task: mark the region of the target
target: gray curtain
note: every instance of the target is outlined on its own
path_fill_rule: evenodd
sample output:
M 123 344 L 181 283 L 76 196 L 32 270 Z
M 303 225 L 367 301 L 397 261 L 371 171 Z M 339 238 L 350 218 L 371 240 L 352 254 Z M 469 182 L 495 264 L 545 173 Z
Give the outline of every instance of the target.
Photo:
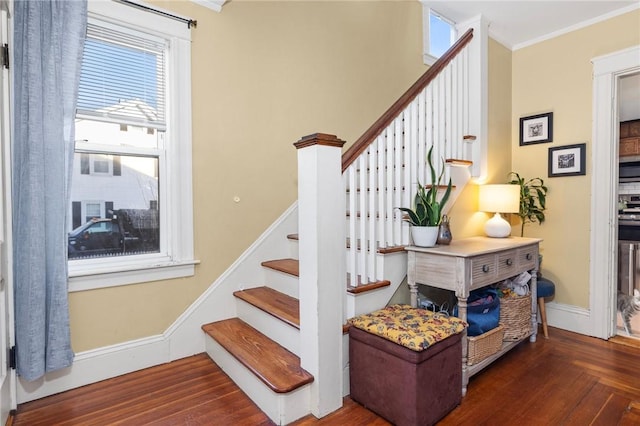
M 40 378 L 47 372 L 70 366 L 74 356 L 70 342 L 67 284 L 67 227 L 70 177 L 72 169 L 75 109 L 87 18 L 87 0 L 17 0 L 15 4 L 14 23 L 14 89 L 13 180 L 12 185 L 16 337 L 18 374 L 29 381 Z

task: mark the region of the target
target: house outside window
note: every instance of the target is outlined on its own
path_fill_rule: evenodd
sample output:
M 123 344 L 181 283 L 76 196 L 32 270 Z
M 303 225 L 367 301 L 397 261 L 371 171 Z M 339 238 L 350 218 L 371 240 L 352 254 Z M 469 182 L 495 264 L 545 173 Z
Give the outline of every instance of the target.
M 89 2 L 89 18 L 82 65 L 75 124 L 76 139 L 72 173 L 68 252 L 71 291 L 193 275 L 193 232 L 191 182 L 190 30 L 184 23 L 114 2 Z
M 430 8 L 423 5 L 423 35 L 424 51 L 423 58 L 426 65 L 431 65 L 454 44 L 457 34 L 455 23 L 451 20 Z

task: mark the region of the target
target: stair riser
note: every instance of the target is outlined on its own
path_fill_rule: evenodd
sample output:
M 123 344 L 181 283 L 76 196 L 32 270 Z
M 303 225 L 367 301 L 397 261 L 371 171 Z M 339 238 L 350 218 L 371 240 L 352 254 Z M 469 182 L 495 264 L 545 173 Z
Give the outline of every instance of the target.
M 271 339 L 275 341 L 299 357 L 300 352 L 299 341 L 300 341 L 299 330 L 296 328 L 242 300 L 237 299 L 237 307 L 238 317 Z
M 298 283 L 299 283 L 298 277 L 268 268 L 264 268 L 264 274 L 265 278 L 264 281 L 265 285 L 290 296 L 297 298 L 299 297 Z
M 300 258 L 299 257 L 299 244 L 297 239 L 289 239 L 288 241 L 289 247 L 290 257 L 296 259 Z
M 345 320 L 363 313 L 368 313 L 374 310 L 380 309 L 386 305 L 397 290 L 406 276 L 406 268 L 407 256 L 406 252 L 397 252 L 392 254 L 378 255 L 378 266 L 383 276 L 391 282 L 390 286 L 363 293 L 355 294 L 347 293 L 345 304 Z
M 310 384 L 306 385 L 294 391 L 284 394 L 279 394 L 272 391 L 250 371 L 248 370 L 214 340 L 209 336 L 205 336 L 206 351 L 209 356 L 250 398 L 272 421 L 279 425 L 286 425 L 310 413 Z

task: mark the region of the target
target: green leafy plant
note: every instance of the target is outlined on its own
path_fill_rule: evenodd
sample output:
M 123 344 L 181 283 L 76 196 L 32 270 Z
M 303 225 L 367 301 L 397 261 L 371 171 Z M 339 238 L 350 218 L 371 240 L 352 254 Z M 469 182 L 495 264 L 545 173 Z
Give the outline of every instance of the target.
M 452 187 L 452 182 L 450 178 L 445 192 L 439 201 L 437 195 L 444 172 L 444 166 L 436 180 L 436 172 L 433 166 L 432 159 L 432 154 L 433 146 L 428 150 L 427 160 L 431 177 L 432 184 L 427 190 L 419 181 L 416 194 L 414 200 L 413 209 L 402 207 L 398 209 L 408 214 L 403 218 L 414 226 L 437 226 L 441 223 L 442 212 L 450 196 Z
M 517 172 L 510 172 L 508 176 L 510 184 L 515 184 L 520 186 L 520 203 L 518 215 L 521 219 L 521 238 L 524 234 L 524 228 L 526 223 L 538 223 L 542 224 L 545 220 L 546 198 L 547 188 L 541 178 L 534 178 L 527 180 L 523 179 Z

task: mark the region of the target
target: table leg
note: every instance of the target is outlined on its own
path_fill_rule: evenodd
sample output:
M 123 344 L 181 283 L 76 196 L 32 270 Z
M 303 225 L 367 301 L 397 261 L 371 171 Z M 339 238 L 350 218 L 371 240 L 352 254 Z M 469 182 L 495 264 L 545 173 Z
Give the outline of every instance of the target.
M 467 388 L 469 380 L 469 375 L 467 363 L 468 357 L 468 348 L 467 329 L 465 328 L 462 338 L 462 396 L 464 397 L 467 392 Z M 459 318 L 466 322 L 467 316 L 467 297 L 461 297 L 456 294 L 458 301 L 458 318 Z
M 408 284 L 410 293 L 410 301 L 411 307 L 416 308 L 418 307 L 418 300 L 417 296 L 418 292 L 417 283 L 409 281 L 408 280 Z
M 530 273 L 532 274 L 530 290 L 531 298 L 531 304 L 532 302 L 531 311 L 532 333 L 529 338 L 529 341 L 532 343 L 536 342 L 537 338 L 537 332 L 538 328 L 537 319 L 537 274 L 538 266 Z

